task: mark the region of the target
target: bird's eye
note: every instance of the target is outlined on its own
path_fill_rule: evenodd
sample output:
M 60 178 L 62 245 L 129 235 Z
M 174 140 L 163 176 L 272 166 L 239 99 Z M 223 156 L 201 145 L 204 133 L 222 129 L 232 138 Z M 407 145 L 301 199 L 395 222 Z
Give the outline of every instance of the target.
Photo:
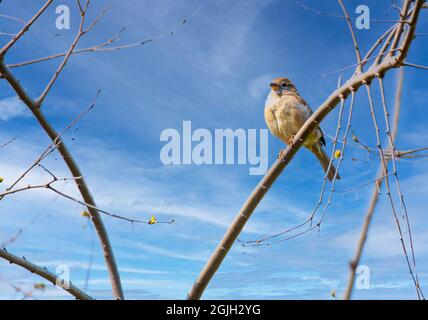
M 287 83 L 283 82 L 282 84 L 281 82 L 281 87 L 284 88 L 285 88 L 289 85 Z

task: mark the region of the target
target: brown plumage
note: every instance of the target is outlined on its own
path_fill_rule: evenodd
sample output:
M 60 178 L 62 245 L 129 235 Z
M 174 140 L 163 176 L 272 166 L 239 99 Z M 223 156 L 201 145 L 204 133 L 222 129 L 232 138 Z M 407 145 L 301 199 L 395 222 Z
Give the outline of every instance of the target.
M 293 138 L 306 121 L 312 115 L 312 110 L 305 101 L 299 94 L 293 83 L 288 78 L 276 78 L 270 83 L 271 89 L 265 104 L 265 119 L 268 127 L 273 134 L 287 144 L 291 144 Z M 332 163 L 328 171 L 330 160 L 323 147 L 326 143 L 321 129 L 317 127 L 302 144 L 316 156 L 325 172 L 328 170 L 327 178 L 332 181 L 337 170 Z M 340 179 L 339 173 L 335 179 Z

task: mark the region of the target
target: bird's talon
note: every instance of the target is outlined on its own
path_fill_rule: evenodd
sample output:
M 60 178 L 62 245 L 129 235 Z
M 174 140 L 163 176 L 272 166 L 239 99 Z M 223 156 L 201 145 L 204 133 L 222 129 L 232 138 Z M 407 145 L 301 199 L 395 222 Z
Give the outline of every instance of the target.
M 281 162 L 285 163 L 285 151 L 282 149 L 279 151 L 278 158 Z
M 293 135 L 292 134 L 288 142 L 288 144 L 291 148 L 293 145 L 293 141 L 295 136 Z

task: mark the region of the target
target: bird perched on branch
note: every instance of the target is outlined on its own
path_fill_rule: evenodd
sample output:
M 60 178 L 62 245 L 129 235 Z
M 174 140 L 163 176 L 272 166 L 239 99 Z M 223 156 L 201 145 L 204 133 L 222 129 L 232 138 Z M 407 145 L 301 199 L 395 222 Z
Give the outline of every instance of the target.
M 264 113 L 266 122 L 269 129 L 273 134 L 287 144 L 291 145 L 294 137 L 306 121 L 313 113 L 309 106 L 299 94 L 292 81 L 286 78 L 275 78 L 270 84 L 271 90 L 266 100 Z M 308 149 L 316 156 L 327 175 L 328 179 L 332 181 L 336 173 L 336 168 L 330 162 L 330 158 L 325 152 L 324 147 L 326 143 L 323 133 L 319 127 L 316 127 L 304 142 L 303 145 Z M 278 157 L 281 161 L 283 157 L 283 150 L 281 150 Z M 336 179 L 341 179 L 337 173 Z

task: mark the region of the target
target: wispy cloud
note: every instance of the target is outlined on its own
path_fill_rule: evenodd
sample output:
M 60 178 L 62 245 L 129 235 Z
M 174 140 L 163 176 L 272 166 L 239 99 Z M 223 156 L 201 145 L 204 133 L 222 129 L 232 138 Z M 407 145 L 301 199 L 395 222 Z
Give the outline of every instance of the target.
M 204 8 L 207 10 L 214 10 L 215 14 L 210 16 L 207 22 L 211 25 L 204 31 L 216 36 L 216 41 L 207 45 L 205 44 L 200 51 L 195 54 L 195 61 L 200 68 L 210 73 L 225 75 L 229 75 L 245 53 L 245 49 L 247 44 L 247 40 L 250 35 L 251 30 L 261 10 L 267 6 L 271 1 L 256 2 L 248 1 L 240 2 L 235 4 L 228 1 L 222 1 L 210 4 L 215 8 Z M 227 4 L 228 10 L 218 10 L 219 7 Z
M 179 259 L 185 260 L 202 261 L 206 261 L 206 260 L 209 256 L 210 252 L 209 251 L 201 252 L 194 252 L 182 253 L 157 246 L 145 244 L 143 243 L 139 243 L 138 246 L 145 251 L 153 253 L 162 256 Z
M 88 261 L 59 260 L 53 260 L 51 261 L 33 261 L 39 265 L 49 267 L 55 267 L 60 265 L 64 265 L 70 267 L 68 268 L 73 268 L 85 270 L 88 269 Z M 120 273 L 141 274 L 153 274 L 151 275 L 160 274 L 166 274 L 170 273 L 169 271 L 149 269 L 145 268 L 140 268 L 120 266 Z M 102 271 L 107 271 L 106 266 L 99 264 L 95 264 L 90 267 L 91 270 Z
M 262 97 L 266 97 L 266 93 L 270 90 L 268 90 L 268 85 L 273 76 L 270 75 L 262 75 L 258 77 L 251 80 L 250 81 L 248 87 L 248 91 L 251 97 L 259 101 Z
M 29 117 L 30 115 L 28 111 L 25 106 L 19 98 L 15 97 L 8 97 L 10 98 L 5 98 L 1 100 L 0 101 L 0 120 L 2 121 L 6 121 L 19 117 Z

